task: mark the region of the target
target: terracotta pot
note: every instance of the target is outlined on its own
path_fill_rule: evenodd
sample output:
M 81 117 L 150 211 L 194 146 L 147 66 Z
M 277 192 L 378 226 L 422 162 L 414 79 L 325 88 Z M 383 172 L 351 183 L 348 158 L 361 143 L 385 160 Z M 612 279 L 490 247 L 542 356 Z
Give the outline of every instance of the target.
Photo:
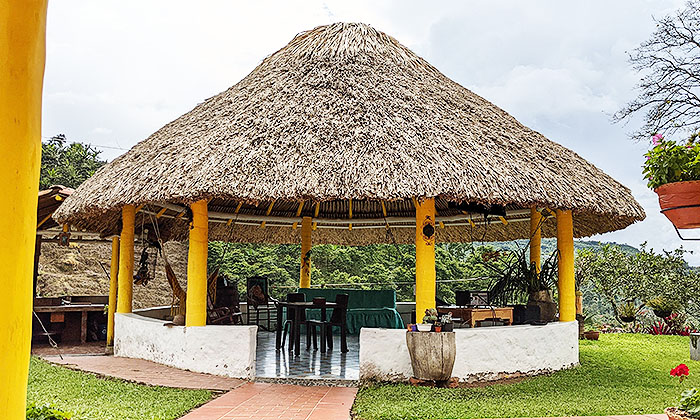
M 691 417 L 684 411 L 678 408 L 674 407 L 670 407 L 665 409 L 665 411 L 664 411 L 667 416 L 669 420 L 696 420 Z
M 600 332 L 598 331 L 588 331 L 584 332 L 584 337 L 589 340 L 598 340 L 599 338 Z
M 671 221 L 676 228 L 683 229 L 700 228 L 700 181 L 685 181 L 666 184 L 660 186 L 654 191 L 657 193 L 662 213 Z

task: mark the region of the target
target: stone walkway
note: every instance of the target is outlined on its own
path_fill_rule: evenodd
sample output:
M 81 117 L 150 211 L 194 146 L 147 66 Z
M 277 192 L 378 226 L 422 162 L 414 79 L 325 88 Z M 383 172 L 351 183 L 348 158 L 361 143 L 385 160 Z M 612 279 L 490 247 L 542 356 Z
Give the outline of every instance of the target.
M 346 420 L 350 418 L 350 411 L 357 392 L 357 388 L 316 386 L 310 387 L 296 385 L 259 383 L 246 383 L 184 416 L 179 420 L 239 420 L 248 419 L 269 420 L 273 419 L 302 420 Z
M 223 391 L 227 391 L 243 384 L 243 380 L 192 372 L 179 369 L 143 360 L 101 355 L 64 355 L 62 360 L 57 356 L 42 356 L 45 360 L 68 367 L 97 374 L 150 385 L 194 389 L 205 389 Z

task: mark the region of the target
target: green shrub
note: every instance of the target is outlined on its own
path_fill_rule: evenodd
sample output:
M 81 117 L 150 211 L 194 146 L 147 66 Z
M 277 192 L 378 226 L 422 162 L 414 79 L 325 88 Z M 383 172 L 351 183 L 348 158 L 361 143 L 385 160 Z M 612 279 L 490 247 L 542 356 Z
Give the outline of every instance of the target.
M 40 405 L 38 406 L 34 403 L 30 403 L 27 409 L 27 420 L 69 420 L 72 418 L 72 414 L 55 409 L 53 406 L 45 405 Z
M 691 416 L 695 418 L 698 418 L 700 414 L 700 393 L 697 392 L 696 388 L 692 388 L 682 392 L 679 407 L 680 408 L 685 411 Z

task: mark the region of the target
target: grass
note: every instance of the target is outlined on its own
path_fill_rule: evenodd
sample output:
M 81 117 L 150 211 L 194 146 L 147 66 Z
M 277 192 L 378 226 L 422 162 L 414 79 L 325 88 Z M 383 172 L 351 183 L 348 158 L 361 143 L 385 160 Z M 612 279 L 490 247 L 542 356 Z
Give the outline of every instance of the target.
M 119 380 L 103 379 L 96 376 L 52 365 L 33 356 L 30 365 L 28 392 L 28 401 L 40 404 L 53 404 L 56 408 L 73 413 L 74 420 L 175 420 L 193 408 L 206 402 L 212 398 L 212 392 L 204 390 L 187 390 L 139 385 Z
M 550 375 L 532 378 L 516 384 L 486 386 L 481 388 L 437 389 L 398 384 L 364 386 L 359 392 L 352 410 L 357 418 L 363 420 L 422 419 L 453 419 L 600 415 L 662 413 L 664 408 L 676 405 L 681 391 L 686 388 L 700 387 L 700 362 L 689 361 L 689 338 L 676 336 L 655 336 L 643 334 L 601 334 L 600 341 L 580 341 L 580 366 Z M 690 369 L 690 376 L 681 386 L 668 372 L 679 363 L 686 363 Z

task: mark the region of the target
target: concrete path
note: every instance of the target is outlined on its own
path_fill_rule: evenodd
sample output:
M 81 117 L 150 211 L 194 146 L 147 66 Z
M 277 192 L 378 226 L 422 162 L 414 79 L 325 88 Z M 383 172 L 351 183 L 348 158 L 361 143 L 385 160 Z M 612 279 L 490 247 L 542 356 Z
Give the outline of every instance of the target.
M 144 384 L 178 388 L 197 389 L 205 389 L 223 391 L 228 391 L 246 382 L 242 380 L 213 375 L 192 372 L 179 369 L 144 360 L 101 355 L 72 355 L 63 357 L 63 361 L 59 356 L 44 356 L 43 358 L 52 363 L 63 365 L 67 367 Z
M 348 420 L 350 416 L 350 411 L 357 392 L 357 388 L 315 386 L 307 387 L 298 385 L 259 383 L 246 383 L 184 416 L 179 420 L 239 420 L 248 419 L 269 420 L 273 419 L 302 420 Z

